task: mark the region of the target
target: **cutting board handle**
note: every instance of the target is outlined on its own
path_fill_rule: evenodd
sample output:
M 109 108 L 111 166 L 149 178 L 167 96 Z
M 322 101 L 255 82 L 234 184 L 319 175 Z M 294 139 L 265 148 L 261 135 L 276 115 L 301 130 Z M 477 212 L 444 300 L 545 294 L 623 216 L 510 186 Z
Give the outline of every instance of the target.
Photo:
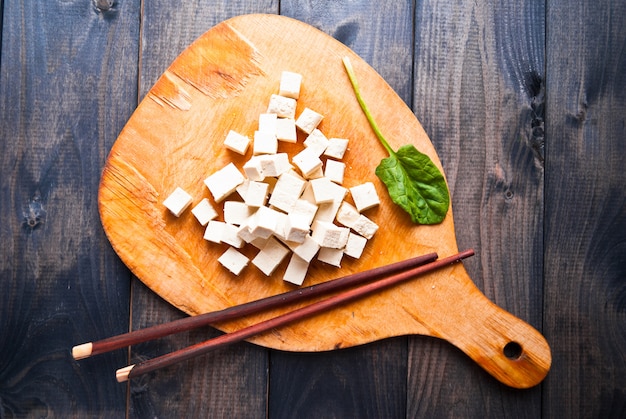
M 516 388 L 530 388 L 540 383 L 546 377 L 551 365 L 551 350 L 544 336 L 532 326 L 493 303 L 474 286 L 469 295 L 456 301 L 463 301 L 460 307 L 456 306 L 455 321 L 440 326 L 438 331 L 442 337 L 463 351 L 488 372 L 503 383 Z M 455 271 L 455 275 L 467 275 L 464 269 Z M 455 278 L 463 281 L 472 279 L 466 278 Z

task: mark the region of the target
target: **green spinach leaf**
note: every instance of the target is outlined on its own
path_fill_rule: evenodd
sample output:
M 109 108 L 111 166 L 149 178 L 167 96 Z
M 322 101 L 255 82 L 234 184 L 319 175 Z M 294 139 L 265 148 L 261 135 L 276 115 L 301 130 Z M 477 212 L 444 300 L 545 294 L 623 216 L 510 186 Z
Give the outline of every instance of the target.
M 397 152 L 392 149 L 382 134 L 361 96 L 359 87 L 350 60 L 345 56 L 343 62 L 357 99 L 371 126 L 377 137 L 390 156 L 383 159 L 377 167 L 375 173 L 386 186 L 391 199 L 411 216 L 412 222 L 420 224 L 436 224 L 442 222 L 446 215 L 449 207 L 449 192 L 443 175 L 428 156 L 420 152 L 411 144 L 400 147 Z

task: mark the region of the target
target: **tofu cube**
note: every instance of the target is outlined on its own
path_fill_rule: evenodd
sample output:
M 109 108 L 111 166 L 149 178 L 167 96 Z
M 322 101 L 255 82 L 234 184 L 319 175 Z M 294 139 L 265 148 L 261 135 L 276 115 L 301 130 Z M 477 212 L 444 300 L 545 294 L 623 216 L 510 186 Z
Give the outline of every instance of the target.
M 283 71 L 281 75 L 280 83 L 279 88 L 279 94 L 282 96 L 289 97 L 294 99 L 298 99 L 300 92 L 302 79 L 302 75 L 294 72 L 287 71 Z
M 260 269 L 265 275 L 270 276 L 289 253 L 289 250 L 277 240 L 273 238 L 270 238 L 265 245 L 256 256 L 252 259 L 252 263 Z
M 246 223 L 249 217 L 254 213 L 254 209 L 247 205 L 243 202 L 237 201 L 225 201 L 223 209 L 224 216 L 224 220 L 226 223 L 238 226 Z
M 306 181 L 295 175 L 290 172 L 281 174 L 276 184 L 269 200 L 269 203 L 275 207 L 285 212 L 289 212 L 300 197 L 306 185 Z
M 309 108 L 305 108 L 301 113 L 296 120 L 296 127 L 308 134 L 311 134 L 315 128 L 319 125 L 324 116 L 314 111 Z
M 289 118 L 294 119 L 296 111 L 296 100 L 292 98 L 274 94 L 272 94 L 269 102 L 268 107 L 266 112 L 270 114 L 276 114 L 278 118 Z
M 332 248 L 322 247 L 319 251 L 317 258 L 320 261 L 337 267 L 341 267 L 341 262 L 344 253 L 342 249 L 336 249 Z
M 309 266 L 309 262 L 303 259 L 294 253 L 291 257 L 283 277 L 284 281 L 300 286 L 304 282 Z
M 267 199 L 269 188 L 269 184 L 264 182 L 250 181 L 247 188 L 245 195 L 244 202 L 247 206 L 252 207 L 259 207 L 265 205 Z
M 264 180 L 264 176 L 262 170 L 261 161 L 257 158 L 261 156 L 254 156 L 244 164 L 243 169 L 248 181 L 260 181 Z M 246 190 L 248 185 L 245 185 Z
M 307 137 L 304 142 L 305 147 L 310 149 L 315 152 L 318 157 L 322 155 L 328 146 L 329 145 L 329 141 L 323 133 L 318 129 L 314 129 Z
M 304 199 L 297 199 L 289 214 L 297 214 L 298 216 L 303 218 L 308 225 L 311 225 L 316 214 L 318 209 L 318 206 Z
M 255 131 L 254 135 L 253 152 L 254 155 L 265 154 L 276 154 L 278 149 L 278 141 L 275 132 L 263 131 Z
M 347 149 L 348 141 L 347 139 L 335 138 L 330 138 L 329 143 L 324 153 L 325 156 L 337 159 L 342 159 Z
M 211 220 L 207 225 L 204 235 L 204 239 L 211 242 L 220 244 L 222 241 L 223 233 L 226 225 L 223 221 Z
M 244 268 L 248 265 L 249 259 L 234 248 L 230 247 L 217 259 L 219 263 L 226 268 L 235 275 L 239 275 Z
M 364 250 L 367 240 L 366 238 L 354 233 L 350 232 L 348 238 L 346 245 L 343 251 L 347 255 L 351 257 L 356 259 L 360 258 Z
M 347 202 L 343 201 L 341 204 L 337 213 L 336 218 L 337 222 L 351 229 L 356 224 L 359 219 L 361 215 L 356 208 Z
M 328 159 L 325 166 L 324 171 L 324 177 L 325 177 L 338 184 L 342 184 L 343 182 L 345 170 L 345 163 L 333 160 Z
M 256 156 L 260 163 L 261 171 L 264 178 L 271 177 L 277 177 L 286 172 L 290 171 L 292 167 L 287 153 L 279 153 L 275 154 L 271 154 Z
M 276 135 L 277 124 L 277 120 L 278 116 L 274 113 L 263 113 L 259 115 L 258 122 L 258 131 L 264 132 Z
M 203 181 L 211 193 L 215 201 L 219 203 L 236 190 L 237 186 L 243 183 L 245 179 L 242 173 L 237 169 L 235 165 L 231 162 L 223 168 L 214 173 Z
M 164 200 L 163 205 L 174 215 L 178 217 L 191 205 L 192 201 L 192 196 L 180 187 L 176 187 L 174 191 Z
M 354 202 L 358 211 L 361 212 L 368 209 L 380 204 L 380 200 L 374 185 L 372 182 L 365 182 L 365 183 L 350 188 L 350 192 L 352 196 Z
M 217 218 L 218 214 L 207 198 L 203 198 L 191 211 L 198 221 L 202 226 L 207 226 L 208 222 L 216 218 Z
M 368 239 L 371 239 L 378 229 L 378 225 L 372 221 L 362 214 L 360 214 L 357 220 L 351 228 L 356 232 Z
M 291 118 L 280 118 L 277 120 L 276 135 L 278 140 L 290 143 L 297 143 L 297 133 L 296 129 L 295 120 Z
M 342 201 L 347 193 L 347 189 L 342 186 L 336 184 L 326 177 L 309 180 L 312 188 L 316 203 L 319 204 L 335 201 Z
M 239 154 L 244 155 L 247 151 L 250 143 L 250 139 L 246 136 L 234 131 L 235 130 L 230 130 L 225 139 L 224 144 L 225 147 Z
M 227 244 L 236 248 L 240 248 L 243 247 L 244 242 L 242 238 L 238 235 L 239 227 L 235 225 L 226 223 L 222 227 L 221 238 L 221 242 Z
M 277 220 L 275 228 L 273 232 L 273 235 L 277 238 L 283 240 L 285 239 L 285 234 L 287 223 L 287 214 L 286 214 L 282 212 L 276 211 L 276 214 Z
M 306 148 L 294 156 L 292 160 L 293 162 L 298 168 L 302 174 L 302 175 L 306 177 L 322 167 L 323 163 L 317 154 L 315 149 Z
M 296 214 L 291 213 L 287 215 L 286 220 L 284 236 L 285 240 L 297 243 L 301 243 L 304 242 L 306 236 L 308 236 L 310 229 L 310 225 L 304 217 Z
M 305 261 L 309 262 L 313 259 L 320 249 L 320 245 L 310 236 L 312 235 L 307 235 L 302 243 L 294 243 L 292 242 L 288 244 L 289 248 L 297 255 Z
M 248 220 L 248 227 L 251 234 L 257 237 L 265 238 L 269 238 L 276 230 L 279 217 L 279 213 L 275 210 L 264 206 L 261 206 Z
M 320 221 L 315 221 L 312 226 L 312 238 L 323 248 L 343 249 L 347 242 L 349 232 L 350 232 L 348 228 L 336 226 L 336 225 L 330 222 Z
M 322 221 L 333 222 L 336 216 L 342 202 L 343 202 L 342 198 L 337 200 L 334 200 L 330 202 L 319 204 L 318 210 L 315 216 L 314 221 Z
M 318 167 L 313 171 L 307 175 L 306 174 L 306 178 L 307 180 L 318 179 L 324 177 L 324 171 L 323 166 L 319 165 L 321 166 Z

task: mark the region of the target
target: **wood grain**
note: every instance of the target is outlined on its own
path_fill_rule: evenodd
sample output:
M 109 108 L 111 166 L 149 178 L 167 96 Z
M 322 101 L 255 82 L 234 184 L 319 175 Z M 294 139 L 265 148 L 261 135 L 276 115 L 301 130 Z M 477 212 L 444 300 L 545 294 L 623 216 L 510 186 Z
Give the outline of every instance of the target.
M 280 395 L 269 399 L 269 416 L 279 418 L 300 417 L 304 418 L 327 417 L 403 417 L 406 411 L 406 393 L 407 349 L 405 336 L 376 342 L 361 347 L 311 354 L 295 354 L 279 351 L 270 352 L 270 394 Z M 374 67 L 406 103 L 410 104 L 412 87 L 411 64 L 413 6 L 411 1 L 379 2 L 360 1 L 349 4 L 342 2 L 319 2 L 281 1 L 281 14 L 303 21 L 332 36 L 352 49 Z
M 56 7 L 41 7 L 40 1 L 4 2 L 0 91 L 0 212 L 2 216 L 0 270 L 2 281 L 0 299 L 0 417 L 21 417 L 68 416 L 107 417 L 125 415 L 126 387 L 117 385 L 111 371 L 127 362 L 126 353 L 120 351 L 86 363 L 73 363 L 69 350 L 73 342 L 125 332 L 128 327 L 130 274 L 113 252 L 102 231 L 97 209 L 97 193 L 101 169 L 109 149 L 136 105 L 138 4 L 124 2 L 107 14 L 95 9 L 91 2 L 66 2 Z
M 544 69 L 543 55 L 545 27 L 543 5 L 535 2 L 475 3 L 462 1 L 451 4 L 427 1 L 417 3 L 415 44 L 414 109 L 440 154 L 452 193 L 458 246 L 479 248 L 476 256 L 466 263 L 470 276 L 489 298 L 537 327 L 541 327 L 542 253 L 543 160 L 539 130 L 533 131 L 534 125 L 541 128 Z M 539 388 L 525 393 L 510 392 L 485 379 L 482 373 L 463 360 L 460 354 L 431 339 L 411 338 L 409 349 L 409 394 L 413 394 L 407 409 L 410 416 L 441 417 L 493 417 L 513 415 L 536 417 L 540 416 L 541 402 Z M 463 391 L 448 385 L 452 380 L 462 383 Z
M 266 417 L 269 354 L 267 350 L 249 345 L 239 345 L 150 375 L 131 381 L 130 412 L 137 417 L 163 417 L 175 412 L 181 417 L 244 418 Z M 261 12 L 278 13 L 278 4 L 274 1 L 237 1 L 224 2 L 202 1 L 182 5 L 176 2 L 164 1 L 144 1 L 142 17 L 142 42 L 140 76 L 140 98 L 144 97 L 160 76 L 177 56 L 204 32 L 224 20 L 236 15 Z M 136 329 L 170 321 L 185 315 L 163 300 L 136 279 L 133 283 L 132 308 L 132 327 Z M 220 333 L 213 329 L 208 329 L 134 346 L 131 358 L 132 362 L 162 354 L 215 336 Z M 174 397 L 163 397 L 164 394 L 174 394 Z
M 546 332 L 555 343 L 555 373 L 544 387 L 544 397 L 549 401 L 544 410 L 546 416 L 555 415 L 586 417 L 623 417 L 626 410 L 626 273 L 626 199 L 624 165 L 626 150 L 626 25 L 626 3 L 615 1 L 597 3 L 580 3 L 573 7 L 570 3 L 558 1 L 551 4 L 548 10 L 548 23 L 554 30 L 549 32 L 547 58 L 550 71 L 547 83 L 546 160 L 551 166 L 546 178 L 547 194 L 551 198 L 546 204 L 546 252 L 544 320 Z
M 556 356 L 550 374 L 538 388 L 518 392 L 500 384 L 454 347 L 432 337 L 395 338 L 345 350 L 313 354 L 285 353 L 245 344 L 228 353 L 215 353 L 130 386 L 128 417 L 293 417 L 292 413 L 334 417 L 458 417 L 624 417 L 626 395 L 624 341 L 624 203 L 622 159 L 626 134 L 624 94 L 624 5 L 620 1 L 456 2 L 275 1 L 260 2 L 203 0 L 190 2 L 138 1 L 67 1 L 47 2 L 3 0 L 1 9 L 0 94 L 0 320 L 0 417 L 123 417 L 126 410 L 125 388 L 114 381 L 113 371 L 128 361 L 122 352 L 74 363 L 68 349 L 78 342 L 125 331 L 128 320 L 128 274 L 103 238 L 95 206 L 95 192 L 104 158 L 131 112 L 175 57 L 207 29 L 233 15 L 262 11 L 295 15 L 348 44 L 375 67 L 415 112 L 436 147 L 452 189 L 458 247 L 473 247 L 479 253 L 464 265 L 486 296 L 535 326 L 543 328 Z M 135 328 L 183 315 L 135 279 L 132 302 Z M 133 349 L 133 359 L 149 356 L 218 333 L 201 331 L 169 341 Z M 543 157 L 543 120 L 546 128 L 545 161 Z M 415 37 L 414 47 L 405 47 L 405 40 Z M 546 184 L 539 180 L 542 161 Z
M 160 202 L 178 185 L 200 199 L 203 178 L 236 159 L 222 144 L 225 133 L 237 126 L 240 132 L 249 132 L 248 124 L 261 112 L 249 103 L 266 103 L 285 67 L 304 75 L 316 89 L 301 92 L 299 101 L 314 109 L 326 109 L 324 126 L 340 127 L 338 131 L 329 130 L 327 135 L 363 139 L 351 142 L 350 156 L 343 158 L 351 169 L 344 182 L 346 188 L 366 181 L 372 169 L 386 154 L 367 145 L 375 140 L 356 101 L 347 93 L 352 90 L 342 67 L 341 56 L 350 56 L 370 99 L 378 99 L 371 109 L 394 149 L 409 141 L 439 165 L 438 157 L 418 121 L 383 79 L 348 48 L 310 26 L 289 18 L 256 14 L 233 18 L 212 28 L 180 55 L 143 100 L 113 146 L 102 177 L 99 198 L 100 213 L 105 231 L 117 253 L 139 278 L 162 297 L 189 314 L 203 313 L 286 291 L 285 281 L 269 281 L 255 269 L 244 270 L 235 281 L 227 271 L 209 268 L 224 250 L 204 243 L 201 228 L 193 216 L 173 218 Z M 336 349 L 410 333 L 438 336 L 454 344 L 502 382 L 520 389 L 536 385 L 543 379 L 551 362 L 549 347 L 538 331 L 488 301 L 475 287 L 460 263 L 359 301 L 250 339 L 257 344 L 285 350 L 312 351 Z M 407 215 L 382 195 L 380 206 L 367 214 L 380 225 L 385 224 L 368 244 L 364 257 L 338 269 L 320 263 L 309 268 L 309 284 L 364 270 L 435 250 L 446 256 L 457 252 L 451 209 L 442 224 L 416 227 L 410 224 Z M 219 324 L 220 330 L 229 331 L 253 324 L 286 309 L 281 309 Z M 165 93 L 179 97 L 182 91 L 189 108 L 161 97 Z M 521 346 L 521 353 L 512 359 L 503 348 L 510 343 Z M 404 238 L 403 242 L 392 241 L 399 232 Z M 446 302 L 451 299 L 458 302 L 454 310 Z M 230 48 L 210 49 L 214 46 L 233 44 Z M 220 68 L 221 77 L 213 77 L 214 68 Z M 288 41 L 281 37 L 283 33 L 294 33 Z M 213 116 L 209 125 L 206 121 L 206 114 Z M 240 67 L 248 70 L 238 76 Z M 222 75 L 231 66 L 227 78 Z M 345 77 L 331 77 L 342 72 Z

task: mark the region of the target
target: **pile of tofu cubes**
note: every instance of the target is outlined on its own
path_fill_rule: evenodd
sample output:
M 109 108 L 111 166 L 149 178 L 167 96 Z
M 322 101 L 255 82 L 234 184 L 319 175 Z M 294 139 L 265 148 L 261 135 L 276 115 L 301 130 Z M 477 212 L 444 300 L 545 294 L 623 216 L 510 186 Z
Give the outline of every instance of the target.
M 348 139 L 328 138 L 317 128 L 324 116 L 306 107 L 296 118 L 296 102 L 299 96 L 302 79 L 301 74 L 285 71 L 281 75 L 278 94 L 271 94 L 266 112 L 259 115 L 258 126 L 252 140 L 247 136 L 231 130 L 224 140 L 224 146 L 232 152 L 245 155 L 252 144 L 252 156 L 240 169 L 231 163 L 209 175 L 204 182 L 216 204 L 223 205 L 223 220 L 218 220 L 218 213 L 208 198 L 201 199 L 190 211 L 202 226 L 206 226 L 204 240 L 215 243 L 225 243 L 229 247 L 217 260 L 227 269 L 237 276 L 249 265 L 250 259 L 240 251 L 248 243 L 258 249 L 251 263 L 269 277 L 286 258 L 290 258 L 282 280 L 301 286 L 314 259 L 339 268 L 344 255 L 359 259 L 367 242 L 379 227 L 362 212 L 377 205 L 380 201 L 373 183 L 367 182 L 347 188 L 342 185 L 346 166 L 341 160 L 347 149 Z M 178 218 L 192 204 L 193 198 L 178 186 L 164 201 L 165 206 Z M 297 143 L 297 129 L 305 134 L 304 148 L 290 159 L 286 153 L 279 152 L 279 142 Z M 349 192 L 354 205 L 345 200 Z

